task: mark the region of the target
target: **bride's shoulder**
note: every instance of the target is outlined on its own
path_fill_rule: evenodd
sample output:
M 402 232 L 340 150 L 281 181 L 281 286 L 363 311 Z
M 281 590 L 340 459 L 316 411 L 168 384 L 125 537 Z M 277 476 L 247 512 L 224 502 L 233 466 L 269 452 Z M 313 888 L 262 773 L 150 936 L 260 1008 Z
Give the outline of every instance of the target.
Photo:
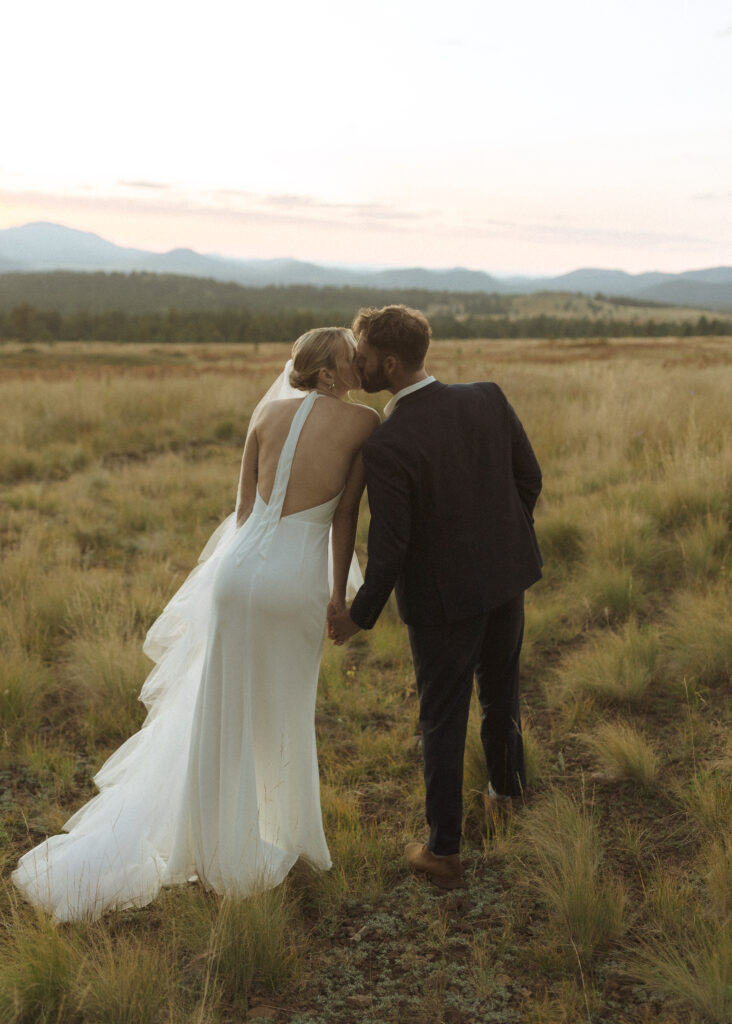
M 366 405 L 350 401 L 344 404 L 353 420 L 365 432 L 369 434 L 380 425 L 381 419 L 377 411 Z
M 380 423 L 381 419 L 377 411 L 370 406 L 350 400 L 343 403 L 346 409 L 352 410 L 354 415 Z
M 291 415 L 302 399 L 291 398 L 272 400 L 266 403 L 256 412 L 256 421 L 257 425 L 269 422 L 273 422 Z

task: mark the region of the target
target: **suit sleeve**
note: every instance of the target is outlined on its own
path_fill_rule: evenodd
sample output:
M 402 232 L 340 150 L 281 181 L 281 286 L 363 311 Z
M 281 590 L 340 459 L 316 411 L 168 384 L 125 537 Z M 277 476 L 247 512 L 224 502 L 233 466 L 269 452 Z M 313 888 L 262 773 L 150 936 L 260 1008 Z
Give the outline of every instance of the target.
M 405 559 L 410 539 L 412 512 L 412 491 L 407 471 L 396 455 L 386 445 L 371 442 L 364 447 L 363 456 L 371 518 L 368 537 L 368 557 L 363 584 L 353 601 L 350 611 L 353 621 L 363 629 L 369 629 L 373 627 L 396 583 Z
M 533 511 L 542 488 L 542 475 L 540 467 L 524 429 L 512 406 L 507 402 L 512 444 L 512 472 L 519 496 L 533 522 Z

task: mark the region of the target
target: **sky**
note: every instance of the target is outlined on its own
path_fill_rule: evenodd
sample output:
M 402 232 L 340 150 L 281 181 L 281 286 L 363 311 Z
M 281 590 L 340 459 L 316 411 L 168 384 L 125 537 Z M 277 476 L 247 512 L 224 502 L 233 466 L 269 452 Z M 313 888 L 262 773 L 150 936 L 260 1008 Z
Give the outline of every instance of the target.
M 183 247 L 241 258 L 291 257 L 323 263 L 387 266 L 464 266 L 496 273 L 558 274 L 580 267 L 675 271 L 732 264 L 732 0 L 553 0 L 447 0 L 174 0 L 24 0 L 3 10 L 0 70 L 0 229 L 42 219 L 97 233 L 118 244 L 160 251 Z

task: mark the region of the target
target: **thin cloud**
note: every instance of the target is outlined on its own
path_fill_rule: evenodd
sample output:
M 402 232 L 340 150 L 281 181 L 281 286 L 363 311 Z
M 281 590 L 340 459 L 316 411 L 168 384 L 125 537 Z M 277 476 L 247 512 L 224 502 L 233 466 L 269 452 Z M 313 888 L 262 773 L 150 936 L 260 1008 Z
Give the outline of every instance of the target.
M 267 194 L 260 196 L 258 202 L 262 205 L 293 210 L 338 211 L 366 218 L 373 218 L 378 220 L 394 219 L 406 221 L 415 219 L 419 219 L 432 214 L 432 211 L 416 214 L 399 210 L 391 205 L 379 203 L 363 203 L 333 202 L 323 201 L 307 195 L 282 193 L 284 194 Z
M 294 229 L 304 239 L 325 229 L 332 238 L 349 236 L 370 239 L 377 237 L 404 238 L 408 249 L 421 252 L 426 241 L 445 247 L 470 242 L 563 248 L 567 246 L 604 250 L 655 251 L 683 247 L 696 251 L 710 247 L 708 237 L 586 225 L 563 221 L 528 222 L 486 217 L 451 217 L 433 209 L 402 211 L 393 205 L 376 203 L 326 203 L 306 195 L 249 193 L 228 190 L 182 193 L 173 188 L 126 193 L 71 194 L 0 190 L 0 204 L 45 208 L 44 216 L 66 221 L 75 211 L 138 218 L 141 222 L 147 217 L 191 224 L 191 235 L 196 235 L 195 223 L 207 223 L 210 229 L 263 231 L 269 229 Z M 698 198 L 719 201 L 732 198 L 732 193 L 714 195 Z
M 715 192 L 700 193 L 693 195 L 691 198 L 696 201 L 709 202 L 724 202 L 732 199 L 732 189 L 731 191 L 721 192 L 713 193 Z
M 139 180 L 137 181 L 118 181 L 117 184 L 127 188 L 149 190 L 167 190 L 171 188 L 170 184 L 143 180 Z
M 210 190 L 209 195 L 220 196 L 230 198 L 242 198 L 249 199 L 256 197 L 256 193 L 244 190 L 227 188 L 229 189 L 218 189 Z
M 727 38 L 732 37 L 732 25 L 728 25 L 715 33 L 717 38 Z
M 265 205 L 281 206 L 291 208 L 312 207 L 317 205 L 316 201 L 311 197 L 304 195 L 282 193 L 284 194 L 263 194 L 258 197 L 258 202 Z
M 568 224 L 525 223 L 496 220 L 483 220 L 465 228 L 464 234 L 481 238 L 511 237 L 540 242 L 579 244 L 593 244 L 605 246 L 615 246 L 622 245 L 637 248 L 673 244 L 698 245 L 705 239 L 688 235 L 605 228 L 588 226 L 584 227 Z
M 101 211 L 135 213 L 140 216 L 151 215 L 217 220 L 249 226 L 327 227 L 332 230 L 349 230 L 355 227 L 407 233 L 428 229 L 433 215 L 428 211 L 421 213 L 401 213 L 397 210 L 375 204 L 328 204 L 316 202 L 291 206 L 263 205 L 261 195 L 250 196 L 245 202 L 224 202 L 212 199 L 210 194 L 184 195 L 153 193 L 149 196 L 106 195 L 102 193 L 69 196 L 57 193 L 21 192 L 0 191 L 0 198 L 12 203 L 42 203 L 60 207 L 66 212 L 73 206 Z

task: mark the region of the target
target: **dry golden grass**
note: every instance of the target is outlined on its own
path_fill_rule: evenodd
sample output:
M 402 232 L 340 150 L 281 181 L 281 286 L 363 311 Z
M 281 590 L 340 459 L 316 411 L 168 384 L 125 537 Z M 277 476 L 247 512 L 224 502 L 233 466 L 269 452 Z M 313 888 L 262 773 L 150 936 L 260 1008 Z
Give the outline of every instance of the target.
M 565 947 L 568 962 L 585 961 L 600 947 L 613 941 L 622 933 L 626 897 L 622 885 L 615 879 L 605 877 L 602 872 L 603 845 L 600 831 L 590 812 L 576 800 L 555 790 L 526 812 L 521 831 L 522 838 L 528 849 L 527 874 L 546 902 L 552 926 Z
M 656 675 L 656 665 L 661 647 L 656 628 L 638 626 L 635 620 L 631 620 L 617 632 L 606 630 L 593 635 L 588 643 L 569 652 L 557 669 L 556 690 L 566 700 L 572 700 L 583 694 L 588 694 L 605 703 L 636 702 L 645 697 Z
M 681 1024 L 724 1019 L 729 981 L 730 778 L 729 723 L 732 452 L 725 437 L 732 368 L 728 338 L 438 343 L 429 366 L 443 380 L 493 379 L 502 385 L 531 436 L 546 477 L 536 524 L 546 561 L 545 578 L 528 593 L 523 679 L 529 783 L 524 808 L 507 829 L 489 838 L 481 816 L 480 793 L 486 780 L 473 717 L 466 750 L 464 854 L 470 886 L 464 895 L 446 896 L 408 878 L 400 857 L 404 841 L 424 834 L 417 701 L 405 633 L 391 602 L 374 632 L 324 654 L 316 717 L 325 826 L 335 867 L 320 875 L 299 864 L 286 888 L 245 903 L 211 899 L 194 886 L 165 892 L 150 908 L 105 917 L 98 925 L 53 927 L 16 899 L 6 881 L 19 855 L 61 824 L 92 792 L 93 773 L 145 714 L 135 698 L 147 668 L 139 648 L 149 625 L 193 565 L 211 530 L 232 508 L 243 438 L 253 404 L 281 369 L 288 347 L 67 345 L 0 348 L 0 777 L 0 859 L 5 887 L 0 891 L 0 1021 L 229 1023 L 263 1000 L 288 1024 L 487 1022 L 510 1024 L 587 1020 L 600 1024 Z M 364 506 L 357 546 L 364 556 L 368 514 Z M 634 970 L 641 985 L 621 980 Z
M 593 733 L 584 737 L 585 742 L 593 753 L 608 776 L 613 779 L 631 781 L 645 787 L 650 787 L 657 780 L 659 769 L 659 759 L 653 747 L 640 731 L 626 722 L 602 722 Z
M 732 1013 L 732 926 L 728 920 L 720 924 L 692 918 L 691 924 L 680 939 L 661 937 L 641 948 L 637 960 L 631 970 L 633 976 L 668 996 L 692 1007 L 706 1020 L 721 1024 L 727 1024 Z

